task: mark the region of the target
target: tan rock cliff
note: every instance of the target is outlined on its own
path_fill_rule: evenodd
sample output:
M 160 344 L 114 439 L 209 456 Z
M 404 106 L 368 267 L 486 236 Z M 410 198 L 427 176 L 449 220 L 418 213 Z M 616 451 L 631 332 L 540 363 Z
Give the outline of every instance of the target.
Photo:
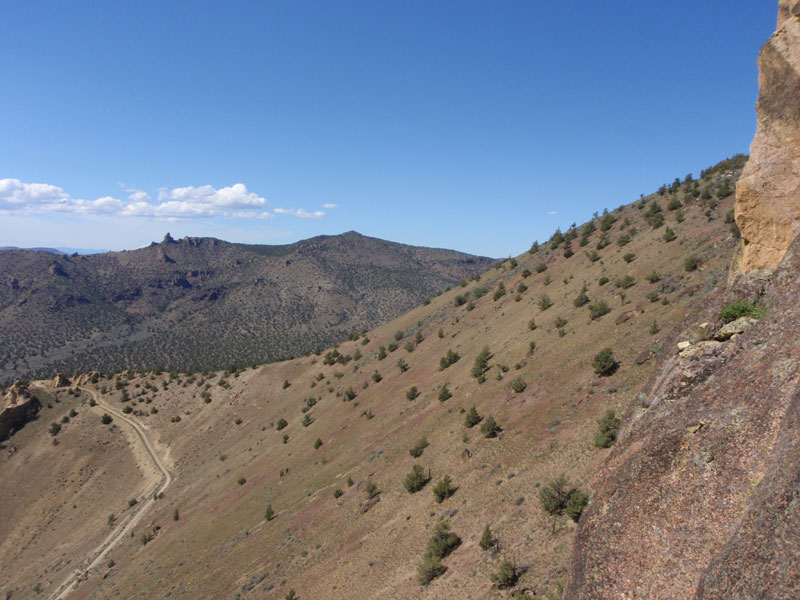
M 735 217 L 741 231 L 743 245 L 740 267 L 745 273 L 757 269 L 774 269 L 780 262 L 789 246 L 800 231 L 800 3 L 795 0 L 779 0 L 778 29 L 762 48 L 759 57 L 759 96 L 757 106 L 757 131 L 751 146 L 750 158 L 737 185 L 736 196 Z

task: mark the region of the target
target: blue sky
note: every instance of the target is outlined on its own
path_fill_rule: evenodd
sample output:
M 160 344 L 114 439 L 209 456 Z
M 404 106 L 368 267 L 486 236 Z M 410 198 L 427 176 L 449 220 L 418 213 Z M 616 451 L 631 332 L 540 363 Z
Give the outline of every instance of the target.
M 351 230 L 404 243 L 451 248 L 496 257 L 520 253 L 555 230 L 632 200 L 670 181 L 747 149 L 754 133 L 758 49 L 774 29 L 778 3 L 761 0 L 641 2 L 529 1 L 123 2 L 8 0 L 0 10 L 0 245 L 123 249 L 143 246 L 170 231 L 175 236 L 208 235 L 241 242 L 278 243 Z

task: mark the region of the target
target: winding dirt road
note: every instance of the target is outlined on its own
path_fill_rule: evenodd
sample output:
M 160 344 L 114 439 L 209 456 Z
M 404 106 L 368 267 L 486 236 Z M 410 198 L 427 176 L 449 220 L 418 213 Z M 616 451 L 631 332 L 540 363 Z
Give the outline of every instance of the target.
M 155 501 L 155 497 L 165 491 L 172 482 L 172 476 L 161 458 L 157 453 L 141 425 L 133 418 L 110 406 L 101 400 L 98 394 L 88 388 L 78 387 L 83 391 L 91 395 L 98 406 L 120 421 L 131 427 L 142 446 L 162 475 L 161 480 L 152 493 L 148 494 L 145 501 L 139 504 L 137 509 L 130 514 L 113 529 L 106 539 L 87 556 L 82 566 L 74 571 L 70 575 L 50 596 L 50 600 L 61 600 L 67 597 L 75 585 L 79 583 L 85 579 L 89 571 L 101 563 L 110 551 L 126 537 L 130 535 L 130 531 L 142 520 Z

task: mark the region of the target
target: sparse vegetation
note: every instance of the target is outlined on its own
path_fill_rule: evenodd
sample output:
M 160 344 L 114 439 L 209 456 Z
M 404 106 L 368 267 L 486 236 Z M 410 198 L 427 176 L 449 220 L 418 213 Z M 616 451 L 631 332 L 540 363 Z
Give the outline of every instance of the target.
M 479 541 L 479 546 L 482 550 L 487 551 L 492 549 L 496 547 L 497 541 L 494 536 L 488 524 L 487 524 Z
M 424 469 L 419 464 L 414 464 L 411 471 L 406 476 L 404 482 L 404 486 L 409 493 L 413 494 L 423 489 L 431 479 L 430 474 L 426 474 Z
M 493 416 L 488 416 L 485 420 L 481 426 L 481 431 L 485 438 L 492 438 L 497 437 L 498 433 L 502 431 L 501 427 L 499 425 L 495 420 Z
M 519 578 L 518 570 L 515 563 L 505 558 L 501 563 L 497 572 L 490 574 L 491 581 L 495 583 L 499 589 L 506 589 L 514 586 Z
M 423 454 L 424 450 L 428 447 L 429 443 L 426 437 L 422 436 L 417 442 L 409 451 L 410 455 L 415 458 L 419 458 Z
M 439 371 L 442 371 L 446 369 L 456 363 L 460 359 L 460 355 L 452 350 L 453 349 L 448 349 L 446 355 L 440 359 Z
M 440 402 L 444 402 L 451 398 L 453 394 L 449 390 L 447 382 L 439 389 L 438 395 L 438 399 Z
M 571 486 L 568 480 L 562 475 L 541 488 L 539 494 L 540 502 L 543 510 L 553 518 L 553 531 L 555 531 L 555 526 L 557 517 L 565 514 L 573 520 L 577 522 L 585 506 L 588 502 L 588 497 L 577 489 Z
M 612 349 L 610 347 L 606 347 L 595 355 L 592 364 L 595 374 L 602 376 L 610 376 L 616 371 L 619 366 L 618 361 L 614 358 Z
M 743 317 L 749 317 L 758 319 L 762 317 L 762 311 L 756 306 L 745 301 L 736 301 L 723 307 L 720 313 L 720 318 L 723 323 L 729 323 Z
M 465 425 L 467 428 L 471 428 L 481 422 L 482 418 L 477 411 L 475 405 L 466 413 L 465 420 Z
M 598 431 L 594 439 L 595 445 L 602 448 L 608 448 L 616 442 L 618 427 L 619 429 L 620 421 L 616 416 L 614 410 L 608 410 L 598 422 Z
M 595 320 L 609 313 L 610 312 L 610 308 L 607 303 L 603 300 L 599 300 L 589 305 L 589 309 L 590 315 L 591 320 Z

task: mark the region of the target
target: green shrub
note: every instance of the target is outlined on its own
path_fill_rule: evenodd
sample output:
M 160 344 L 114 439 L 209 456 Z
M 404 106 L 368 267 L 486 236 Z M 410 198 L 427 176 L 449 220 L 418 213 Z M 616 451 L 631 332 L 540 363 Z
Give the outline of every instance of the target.
M 585 285 L 584 285 L 581 291 L 577 297 L 573 300 L 573 304 L 577 309 L 591 302 L 586 293 L 587 289 Z
M 315 450 L 319 449 L 323 444 L 322 440 L 320 438 L 316 438 L 318 439 L 314 442 L 313 446 Z
M 401 341 L 405 335 L 405 332 L 402 330 L 398 330 L 394 335 L 395 342 L 396 341 Z
M 535 319 L 531 318 L 528 323 L 528 329 L 531 330 L 531 331 L 536 329 L 537 327 L 537 323 L 536 325 Z
M 636 258 L 636 254 L 631 252 L 632 253 L 626 253 L 623 257 L 623 261 L 624 259 L 626 263 L 631 263 Z
M 372 498 L 378 495 L 380 492 L 376 484 L 372 481 L 368 481 L 365 487 L 365 491 L 368 497 Z
M 461 544 L 461 538 L 456 534 L 450 531 L 450 526 L 448 521 L 444 520 L 438 523 L 431 538 L 429 539 L 426 552 L 426 556 L 442 559 L 446 557 L 456 548 Z
M 663 235 L 663 240 L 666 242 L 670 242 L 676 239 L 678 237 L 675 233 L 670 227 L 666 227 L 665 231 Z
M 49 430 L 48 430 L 51 436 L 56 436 L 61 430 L 61 426 L 60 424 L 56 422 L 52 422 L 50 427 Z
M 419 464 L 414 464 L 411 471 L 406 476 L 404 482 L 404 486 L 409 493 L 416 493 L 425 487 L 430 480 L 430 474 L 426 474 L 424 469 Z
M 381 381 L 382 379 L 382 377 L 380 373 L 377 370 L 373 373 L 372 378 L 373 382 L 377 383 Z
M 578 522 L 581 515 L 585 507 L 588 503 L 588 495 L 578 490 L 573 490 L 569 497 L 563 513 L 575 522 Z
M 487 524 L 479 541 L 479 545 L 482 550 L 487 551 L 495 547 L 497 542 L 492 533 L 488 524 Z
M 657 271 L 653 270 L 645 276 L 645 279 L 650 283 L 654 283 L 660 280 L 661 276 Z
M 610 308 L 607 303 L 603 300 L 599 300 L 589 305 L 589 309 L 590 315 L 591 320 L 595 320 L 601 317 L 610 312 Z
M 378 352 L 377 356 L 378 360 L 382 360 L 386 358 L 387 354 L 386 349 L 384 346 L 380 346 L 378 350 Z
M 649 333 L 652 335 L 659 333 L 660 329 L 658 325 L 657 320 L 654 319 L 654 320 L 650 328 Z
M 440 359 L 439 371 L 442 371 L 454 364 L 460 359 L 460 355 L 452 350 L 453 349 L 448 349 L 446 355 Z
M 523 278 L 527 278 L 531 275 L 531 271 L 528 269 L 526 268 L 522 270 L 521 274 Z
M 344 493 L 342 489 L 340 488 L 336 488 L 333 493 L 334 498 L 340 498 Z
M 521 393 L 526 389 L 527 385 L 525 381 L 520 377 L 516 377 L 510 384 L 512 390 L 516 393 Z
M 485 373 L 488 369 L 488 361 L 492 356 L 489 350 L 488 346 L 484 346 L 480 353 L 476 357 L 470 374 L 474 377 L 479 377 Z
M 723 307 L 720 313 L 720 317 L 724 324 L 734 321 L 739 318 L 744 317 L 761 318 L 761 312 L 758 307 L 744 301 L 736 301 Z
M 535 269 L 537 273 L 541 273 L 547 270 L 547 266 L 546 264 L 542 262 L 537 265 Z
M 500 282 L 493 296 L 493 300 L 496 301 L 500 299 L 502 297 L 507 294 L 504 284 Z
M 651 302 L 656 302 L 660 299 L 660 295 L 658 291 L 656 290 L 652 290 L 646 294 L 646 298 Z
M 471 428 L 481 422 L 482 418 L 477 411 L 475 405 L 466 413 L 465 420 L 465 425 L 467 428 Z
M 490 575 L 490 580 L 496 584 L 499 589 L 506 589 L 514 586 L 519 578 L 519 573 L 515 564 L 505 558 L 502 562 L 497 572 Z
M 410 455 L 415 458 L 417 458 L 421 456 L 426 448 L 428 447 L 429 443 L 426 437 L 422 436 L 417 442 L 409 451 Z
M 301 422 L 301 423 L 303 427 L 307 427 L 311 425 L 314 421 L 314 420 L 309 413 L 306 413 L 303 418 Z
M 560 316 L 554 321 L 554 326 L 558 329 L 565 327 L 568 322 L 568 321 Z
M 616 442 L 618 429 L 621 421 L 616 416 L 614 410 L 608 410 L 598 422 L 598 431 L 594 438 L 594 442 L 597 447 L 608 448 Z
M 413 386 L 407 390 L 406 395 L 407 400 L 411 401 L 417 398 L 420 394 L 419 389 L 415 386 Z
M 281 430 L 288 426 L 288 422 L 284 419 L 282 418 L 277 422 L 276 426 L 276 430 L 280 431 Z
M 110 424 L 113 420 L 111 416 L 107 413 L 104 413 L 101 418 L 101 423 L 105 425 Z
M 437 503 L 441 503 L 455 493 L 457 489 L 452 485 L 452 481 L 448 475 L 446 475 L 433 487 L 433 494 Z
M 242 476 L 237 480 L 237 484 L 241 486 L 242 484 L 243 486 L 246 482 L 246 478 Z
M 547 294 L 542 293 L 539 298 L 537 304 L 540 310 L 544 311 L 548 309 L 554 304 Z
M 498 433 L 502 431 L 501 427 L 497 423 L 493 417 L 494 416 L 488 416 L 481 426 L 481 431 L 485 438 L 492 438 L 496 437 Z
M 601 287 L 609 282 L 609 278 L 606 276 L 601 276 L 598 281 L 598 285 L 601 286 Z
M 558 516 L 565 514 L 577 522 L 583 509 L 588 501 L 588 496 L 570 485 L 567 479 L 562 475 L 557 478 L 546 485 L 540 488 L 539 496 L 541 505 L 544 511 L 548 514 L 553 517 L 553 530 L 555 530 L 555 523 Z
M 617 242 L 618 246 L 622 247 L 628 244 L 631 240 L 631 236 L 628 234 L 622 234 L 617 238 Z
M 635 284 L 635 280 L 632 276 L 628 274 L 621 278 L 616 279 L 615 282 L 616 287 L 623 289 L 627 289 L 631 287 Z
M 422 586 L 429 584 L 432 580 L 446 572 L 447 568 L 442 563 L 440 558 L 434 557 L 426 554 L 418 568 L 418 581 Z
M 620 364 L 614 358 L 612 349 L 610 347 L 606 347 L 595 355 L 592 364 L 595 374 L 602 376 L 610 376 L 616 371 Z
M 346 401 L 350 401 L 354 400 L 357 396 L 357 392 L 351 387 L 348 388 L 348 389 L 344 391 L 344 400 Z
M 438 395 L 438 399 L 440 402 L 444 402 L 452 397 L 452 393 L 449 391 L 447 382 L 439 390 Z
M 684 267 L 685 271 L 690 272 L 697 270 L 700 266 L 701 262 L 700 258 L 693 254 L 685 259 L 684 263 Z

